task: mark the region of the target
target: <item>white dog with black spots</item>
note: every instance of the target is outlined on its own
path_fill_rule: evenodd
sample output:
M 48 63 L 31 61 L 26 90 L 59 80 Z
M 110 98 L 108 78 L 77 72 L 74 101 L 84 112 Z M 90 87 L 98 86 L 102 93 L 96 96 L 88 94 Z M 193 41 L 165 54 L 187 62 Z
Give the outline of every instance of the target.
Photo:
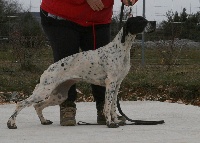
M 121 83 L 125 77 L 128 73 L 130 68 L 130 51 L 133 42 L 137 34 L 143 32 L 148 22 L 145 18 L 138 16 L 136 17 L 132 17 L 128 19 L 124 26 L 116 36 L 113 41 L 106 45 L 102 47 L 97 49 L 79 53 L 65 58 L 51 65 L 41 76 L 39 85 L 37 84 L 31 96 L 23 101 L 17 103 L 16 109 L 9 119 L 7 125 L 9 129 L 16 129 L 16 118 L 20 111 L 24 108 L 33 104 L 40 120 L 41 124 L 45 125 L 52 124 L 53 122 L 44 118 L 42 110 L 46 107 L 60 104 L 68 98 L 68 91 L 71 86 L 75 83 L 79 81 L 83 81 L 94 84 L 106 87 L 105 99 L 104 112 L 106 119 L 107 126 L 110 128 L 116 128 L 122 123 L 118 120 L 116 112 L 117 100 L 118 91 Z

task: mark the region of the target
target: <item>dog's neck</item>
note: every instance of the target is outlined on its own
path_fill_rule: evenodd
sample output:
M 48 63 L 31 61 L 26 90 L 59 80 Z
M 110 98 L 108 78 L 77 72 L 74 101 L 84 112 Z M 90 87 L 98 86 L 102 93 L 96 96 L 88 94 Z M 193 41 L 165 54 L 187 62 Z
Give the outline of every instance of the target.
M 121 56 L 122 61 L 122 65 L 129 65 L 126 67 L 129 67 L 130 63 L 130 50 L 134 41 L 134 40 L 136 36 L 137 35 L 133 35 L 129 33 L 125 38 L 125 42 L 123 43 L 121 43 L 121 41 L 123 34 L 123 29 L 121 29 L 114 39 L 112 43 L 113 44 L 119 43 L 117 44 L 122 46 L 113 46 L 114 49 L 115 47 L 115 51 L 119 51 L 117 52 L 121 54 L 120 58 Z
M 128 49 L 132 48 L 131 47 L 133 42 L 134 42 L 136 35 L 133 35 L 131 34 L 129 32 L 127 36 L 126 34 L 125 41 L 124 43 L 120 43 L 124 46 Z M 117 41 L 120 42 L 118 41 L 122 42 L 121 41 L 123 34 L 123 27 L 116 36 L 113 41 L 114 42 L 116 43 Z
M 125 38 L 125 45 L 126 45 L 131 48 L 132 45 L 136 37 L 136 35 L 133 35 L 129 33 L 128 34 Z

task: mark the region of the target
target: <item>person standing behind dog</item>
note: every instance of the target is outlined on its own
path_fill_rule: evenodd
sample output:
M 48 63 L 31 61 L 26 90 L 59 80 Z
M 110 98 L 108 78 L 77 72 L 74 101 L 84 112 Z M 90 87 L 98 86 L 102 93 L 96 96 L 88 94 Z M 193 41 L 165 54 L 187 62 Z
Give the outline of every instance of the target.
M 110 26 L 114 1 L 115 0 L 42 0 L 40 12 L 42 26 L 44 31 L 48 38 L 53 51 L 54 63 L 65 57 L 78 53 L 80 48 L 82 51 L 93 50 L 103 46 L 110 42 Z M 76 106 L 75 102 L 77 95 L 76 89 L 76 85 L 73 85 L 68 92 L 68 99 L 60 105 L 60 125 L 65 126 L 72 126 L 76 125 L 75 114 L 76 116 Z M 104 116 L 103 112 L 105 96 L 105 87 L 98 86 L 92 84 L 92 93 L 96 102 L 97 116 L 97 124 L 106 124 L 105 116 Z M 127 6 L 135 4 L 139 0 L 120 0 Z M 125 118 L 121 116 L 117 117 L 125 122 Z

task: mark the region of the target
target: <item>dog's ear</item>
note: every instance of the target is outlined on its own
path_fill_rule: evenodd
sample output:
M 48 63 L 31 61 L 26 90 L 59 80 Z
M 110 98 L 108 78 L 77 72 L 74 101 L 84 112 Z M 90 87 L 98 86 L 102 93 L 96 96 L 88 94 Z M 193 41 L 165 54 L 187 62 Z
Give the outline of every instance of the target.
M 126 37 L 128 33 L 127 32 L 127 24 L 125 23 L 123 27 L 123 31 L 122 36 L 121 43 L 124 43 L 125 41 L 125 37 Z

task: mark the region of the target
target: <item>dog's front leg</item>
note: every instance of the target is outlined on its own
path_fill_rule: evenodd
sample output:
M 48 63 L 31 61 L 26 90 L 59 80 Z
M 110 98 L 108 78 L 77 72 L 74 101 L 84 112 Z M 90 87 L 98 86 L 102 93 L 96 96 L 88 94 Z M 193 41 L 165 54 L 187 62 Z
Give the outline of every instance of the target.
M 120 86 L 120 84 L 117 84 L 116 87 L 115 92 L 113 96 L 112 104 L 111 109 L 111 113 L 112 119 L 113 121 L 121 126 L 125 125 L 124 124 L 124 122 L 120 120 L 118 120 L 118 116 L 116 112 L 117 103 L 117 99 L 118 93 Z
M 106 125 L 110 128 L 116 128 L 120 126 L 116 123 L 112 121 L 111 116 L 111 110 L 113 98 L 113 96 L 115 92 L 116 86 L 116 82 L 113 82 L 115 81 L 109 79 L 108 77 L 105 81 L 106 85 L 105 101 L 104 109 L 104 113 L 106 118 Z

